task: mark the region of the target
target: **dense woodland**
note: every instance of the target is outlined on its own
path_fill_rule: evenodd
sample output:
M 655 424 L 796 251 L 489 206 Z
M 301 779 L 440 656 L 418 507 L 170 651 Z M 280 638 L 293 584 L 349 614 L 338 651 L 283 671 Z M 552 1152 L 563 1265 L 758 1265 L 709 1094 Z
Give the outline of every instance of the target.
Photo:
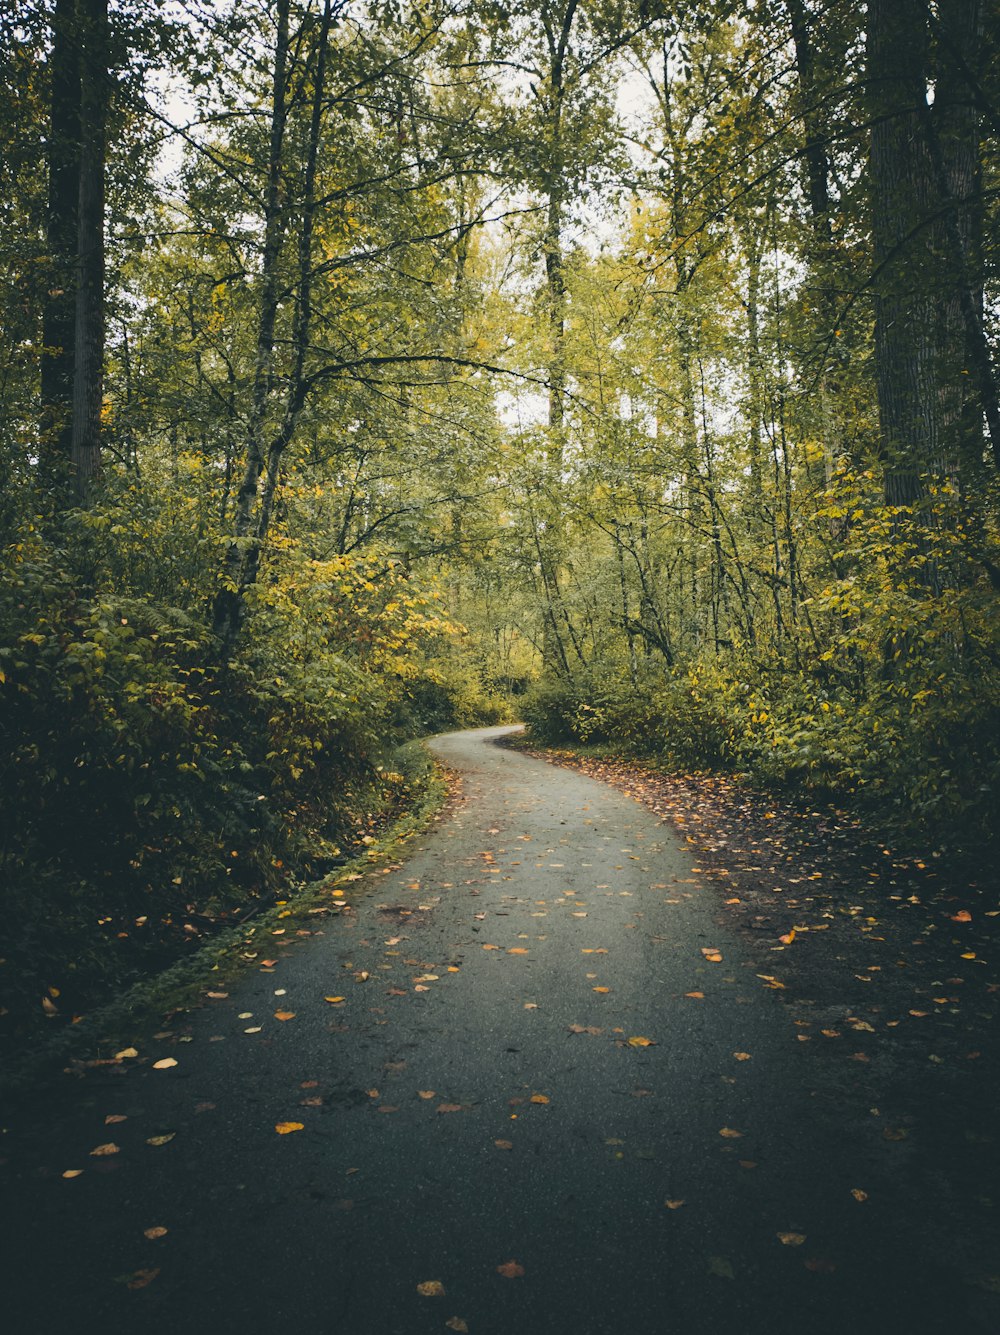
M 612 744 L 691 768 L 718 766 L 856 807 L 932 846 L 985 844 L 995 825 L 1000 783 L 1000 412 L 997 384 L 1000 11 L 980 0 L 675 0 L 420 0 L 364 5 L 342 0 L 15 0 L 0 16 L 0 549 L 0 857 L 8 954 L 35 983 L 7 1004 L 36 1010 L 41 988 L 68 988 L 68 957 L 119 977 L 144 942 L 168 952 L 363 845 L 381 817 L 412 800 L 400 743 L 437 728 L 524 717 L 541 740 Z

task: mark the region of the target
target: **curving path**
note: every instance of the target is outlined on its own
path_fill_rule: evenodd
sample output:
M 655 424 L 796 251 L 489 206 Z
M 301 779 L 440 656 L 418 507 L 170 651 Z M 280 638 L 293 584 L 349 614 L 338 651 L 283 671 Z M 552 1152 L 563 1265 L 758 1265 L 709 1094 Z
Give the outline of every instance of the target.
M 401 867 L 348 888 L 353 911 L 322 921 L 323 934 L 268 946 L 277 964 L 250 972 L 167 1036 L 151 1037 L 123 1077 L 98 1070 L 67 1084 L 64 1105 L 9 1138 L 5 1303 L 14 1335 L 48 1332 L 308 1332 L 318 1335 L 409 1335 L 467 1329 L 474 1335 L 659 1335 L 957 1329 L 930 1275 L 894 1250 L 889 1220 L 850 1194 L 865 1171 L 838 1142 L 807 1083 L 782 995 L 763 986 L 676 836 L 630 797 L 578 774 L 490 744 L 505 728 L 439 737 L 434 750 L 464 776 L 460 798 Z M 91 1156 L 105 1142 L 118 1153 Z

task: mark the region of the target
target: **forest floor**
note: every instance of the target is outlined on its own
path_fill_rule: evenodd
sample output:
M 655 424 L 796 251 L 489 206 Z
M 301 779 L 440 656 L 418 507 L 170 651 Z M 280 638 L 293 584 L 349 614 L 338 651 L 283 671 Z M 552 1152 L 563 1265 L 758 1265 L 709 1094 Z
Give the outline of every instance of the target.
M 996 1051 L 990 1032 L 998 990 L 989 942 L 998 906 L 987 891 L 948 881 L 946 868 L 895 857 L 828 812 L 794 812 L 722 778 L 661 776 L 631 764 L 495 747 L 502 728 L 436 738 L 433 747 L 452 773 L 452 793 L 440 819 L 395 862 L 350 875 L 306 926 L 269 922 L 237 973 L 205 975 L 198 1004 L 78 1063 L 8 1118 L 0 1174 L 12 1233 L 0 1255 L 7 1313 L 18 1335 L 89 1325 L 107 1335 L 268 1331 L 290 1324 L 324 1335 L 416 1335 L 447 1330 L 483 1335 L 884 1335 L 993 1334 L 1000 1326 Z

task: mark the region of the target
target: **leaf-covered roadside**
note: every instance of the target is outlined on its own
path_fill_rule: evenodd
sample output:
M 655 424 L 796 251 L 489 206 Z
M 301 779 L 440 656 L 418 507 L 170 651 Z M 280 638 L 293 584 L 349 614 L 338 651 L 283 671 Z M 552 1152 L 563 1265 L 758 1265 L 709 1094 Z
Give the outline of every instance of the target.
M 612 784 L 674 826 L 692 848 L 691 883 L 676 889 L 681 896 L 697 893 L 698 883 L 710 879 L 719 890 L 718 917 L 744 935 L 759 985 L 773 991 L 787 1010 L 791 1039 L 809 1060 L 807 1078 L 830 1119 L 830 1135 L 853 1137 L 860 1155 L 880 1160 L 892 1144 L 896 1171 L 916 1202 L 927 1189 L 940 1201 L 942 1247 L 955 1250 L 960 1236 L 969 1252 L 949 1258 L 975 1285 L 992 1264 L 989 1247 L 996 1236 L 995 1203 L 1000 1197 L 995 1114 L 1000 1086 L 1000 1058 L 994 1038 L 1000 1005 L 1000 887 L 992 865 L 974 880 L 970 864 L 893 849 L 834 808 L 795 807 L 728 775 L 666 772 L 631 759 L 552 748 L 534 753 Z M 711 974 L 693 998 L 697 1004 L 712 1004 Z

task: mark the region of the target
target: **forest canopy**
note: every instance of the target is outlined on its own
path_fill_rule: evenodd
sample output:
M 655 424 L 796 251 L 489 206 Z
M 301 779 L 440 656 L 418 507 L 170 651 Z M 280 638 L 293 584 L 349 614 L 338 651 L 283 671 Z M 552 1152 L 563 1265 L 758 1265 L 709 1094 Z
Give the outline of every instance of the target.
M 46 985 L 71 954 L 174 948 L 331 865 L 412 796 L 398 746 L 433 729 L 522 717 L 539 740 L 625 747 L 683 767 L 729 766 L 762 782 L 861 806 L 932 843 L 983 844 L 994 832 L 1000 780 L 1000 399 L 997 392 L 1000 14 L 980 0 L 729 0 L 352 3 L 348 0 L 14 0 L 0 15 L 0 563 L 0 866 L 14 955 Z

